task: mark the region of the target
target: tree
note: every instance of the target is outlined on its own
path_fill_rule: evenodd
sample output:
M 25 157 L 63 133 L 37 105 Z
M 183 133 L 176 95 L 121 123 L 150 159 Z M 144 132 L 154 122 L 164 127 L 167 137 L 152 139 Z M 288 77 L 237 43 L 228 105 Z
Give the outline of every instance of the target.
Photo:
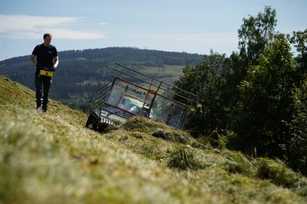
M 285 127 L 283 121 L 287 121 L 291 115 L 291 92 L 293 88 L 293 77 L 295 70 L 295 66 L 291 52 L 290 44 L 283 34 L 275 36 L 271 42 L 266 47 L 255 64 L 250 66 L 245 80 L 241 81 L 240 88 L 240 99 L 238 108 L 239 118 L 236 122 L 237 125 L 233 127 L 240 136 L 241 140 L 240 148 L 248 152 L 252 152 L 256 148 L 259 154 L 266 155 L 277 156 L 282 153 L 281 147 L 288 140 L 283 133 Z
M 290 38 L 291 43 L 293 43 L 297 50 L 300 54 L 300 57 L 305 57 L 305 56 L 307 52 L 307 29 L 303 30 L 305 31 L 294 31 L 292 36 Z
M 190 91 L 194 93 L 198 96 L 198 101 L 191 106 L 191 112 L 188 118 L 188 122 L 186 128 L 190 129 L 194 133 L 202 134 L 209 133 L 212 129 L 219 128 L 223 128 L 225 123 L 222 121 L 226 120 L 222 117 L 226 114 L 224 114 L 222 96 L 222 88 L 224 84 L 223 73 L 223 68 L 225 60 L 225 55 L 220 55 L 216 53 L 211 52 L 211 54 L 205 58 L 201 64 L 194 66 L 187 66 L 183 71 L 184 75 L 176 82 L 176 86 L 183 88 Z
M 288 134 L 290 138 L 286 144 L 287 156 L 287 160 L 290 166 L 296 170 L 298 170 L 307 175 L 307 122 L 306 124 L 307 118 L 307 78 L 306 76 L 301 86 L 294 89 L 292 94 L 293 102 L 293 111 L 291 119 L 289 123 L 287 123 L 289 130 Z
M 301 76 L 304 76 L 305 73 L 307 73 L 307 29 L 304 30 L 306 31 L 299 31 L 293 32 L 292 36 L 288 35 L 288 37 L 290 40 L 290 41 L 294 46 L 299 54 L 297 58 L 297 61 L 299 65 L 298 69 L 297 78 L 297 84 L 301 83 L 302 82 L 304 78 Z
M 276 11 L 267 6 L 262 13 L 242 19 L 243 23 L 239 30 L 239 53 L 233 52 L 228 58 L 221 54 L 211 53 L 200 65 L 185 67 L 183 75 L 176 84 L 180 87 L 184 88 L 197 94 L 200 103 L 193 104 L 191 108 L 193 110 L 190 115 L 187 128 L 211 140 L 216 134 L 210 133 L 218 133 L 219 137 L 224 137 L 222 141 L 226 142 L 227 147 L 243 151 L 253 155 L 277 157 L 288 163 L 293 168 L 307 175 L 307 89 L 306 56 L 306 32 L 294 32 L 292 37 L 288 37 L 275 31 L 276 21 Z M 299 53 L 298 58 L 293 56 L 290 42 L 294 45 Z M 233 134 L 223 134 L 229 132 Z
M 239 37 L 239 43 L 240 55 L 245 56 L 248 63 L 254 63 L 262 52 L 269 41 L 273 38 L 275 31 L 275 27 L 277 23 L 276 15 L 276 11 L 270 7 L 265 7 L 264 12 L 259 14 L 255 17 L 250 15 L 248 18 L 243 18 L 243 23 L 238 31 Z

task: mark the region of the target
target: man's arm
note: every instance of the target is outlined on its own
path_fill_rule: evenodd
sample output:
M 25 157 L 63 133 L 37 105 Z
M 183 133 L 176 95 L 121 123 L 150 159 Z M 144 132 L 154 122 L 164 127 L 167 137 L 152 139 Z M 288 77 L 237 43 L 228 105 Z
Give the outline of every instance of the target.
M 37 64 L 37 60 L 38 46 L 36 46 L 32 52 L 31 59 L 32 62 L 35 66 Z
M 53 60 L 53 68 L 56 69 L 58 67 L 59 61 L 58 53 L 56 48 L 54 46 L 54 52 L 53 57 L 54 55 Z
M 53 67 L 56 69 L 58 67 L 59 61 L 59 57 L 57 56 L 53 58 Z
M 31 56 L 31 60 L 34 66 L 35 65 L 37 64 L 37 56 L 36 56 L 32 54 Z

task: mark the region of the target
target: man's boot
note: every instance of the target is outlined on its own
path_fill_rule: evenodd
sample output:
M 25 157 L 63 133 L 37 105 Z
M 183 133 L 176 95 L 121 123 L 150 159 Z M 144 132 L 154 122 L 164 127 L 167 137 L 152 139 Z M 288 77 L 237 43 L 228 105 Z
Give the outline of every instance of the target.
M 45 112 L 47 112 L 47 103 L 43 103 L 42 107 L 42 111 Z
M 42 99 L 36 101 L 36 109 L 38 112 L 42 112 L 42 107 L 41 103 L 42 105 L 41 100 Z

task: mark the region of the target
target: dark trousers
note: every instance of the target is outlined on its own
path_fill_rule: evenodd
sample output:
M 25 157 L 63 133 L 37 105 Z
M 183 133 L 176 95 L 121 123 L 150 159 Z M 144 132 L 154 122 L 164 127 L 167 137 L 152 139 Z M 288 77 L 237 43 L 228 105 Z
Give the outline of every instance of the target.
M 36 96 L 36 107 L 39 108 L 42 104 L 42 108 L 45 112 L 47 110 L 48 98 L 49 91 L 51 83 L 51 78 L 46 76 L 40 76 L 39 73 L 36 73 L 35 78 Z

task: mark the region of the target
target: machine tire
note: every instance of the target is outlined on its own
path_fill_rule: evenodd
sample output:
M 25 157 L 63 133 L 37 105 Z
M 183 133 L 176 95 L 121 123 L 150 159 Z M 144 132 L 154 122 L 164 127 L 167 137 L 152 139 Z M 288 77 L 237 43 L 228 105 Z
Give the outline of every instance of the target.
M 97 130 L 99 121 L 99 117 L 94 113 L 92 111 L 88 117 L 85 127 L 95 130 Z

